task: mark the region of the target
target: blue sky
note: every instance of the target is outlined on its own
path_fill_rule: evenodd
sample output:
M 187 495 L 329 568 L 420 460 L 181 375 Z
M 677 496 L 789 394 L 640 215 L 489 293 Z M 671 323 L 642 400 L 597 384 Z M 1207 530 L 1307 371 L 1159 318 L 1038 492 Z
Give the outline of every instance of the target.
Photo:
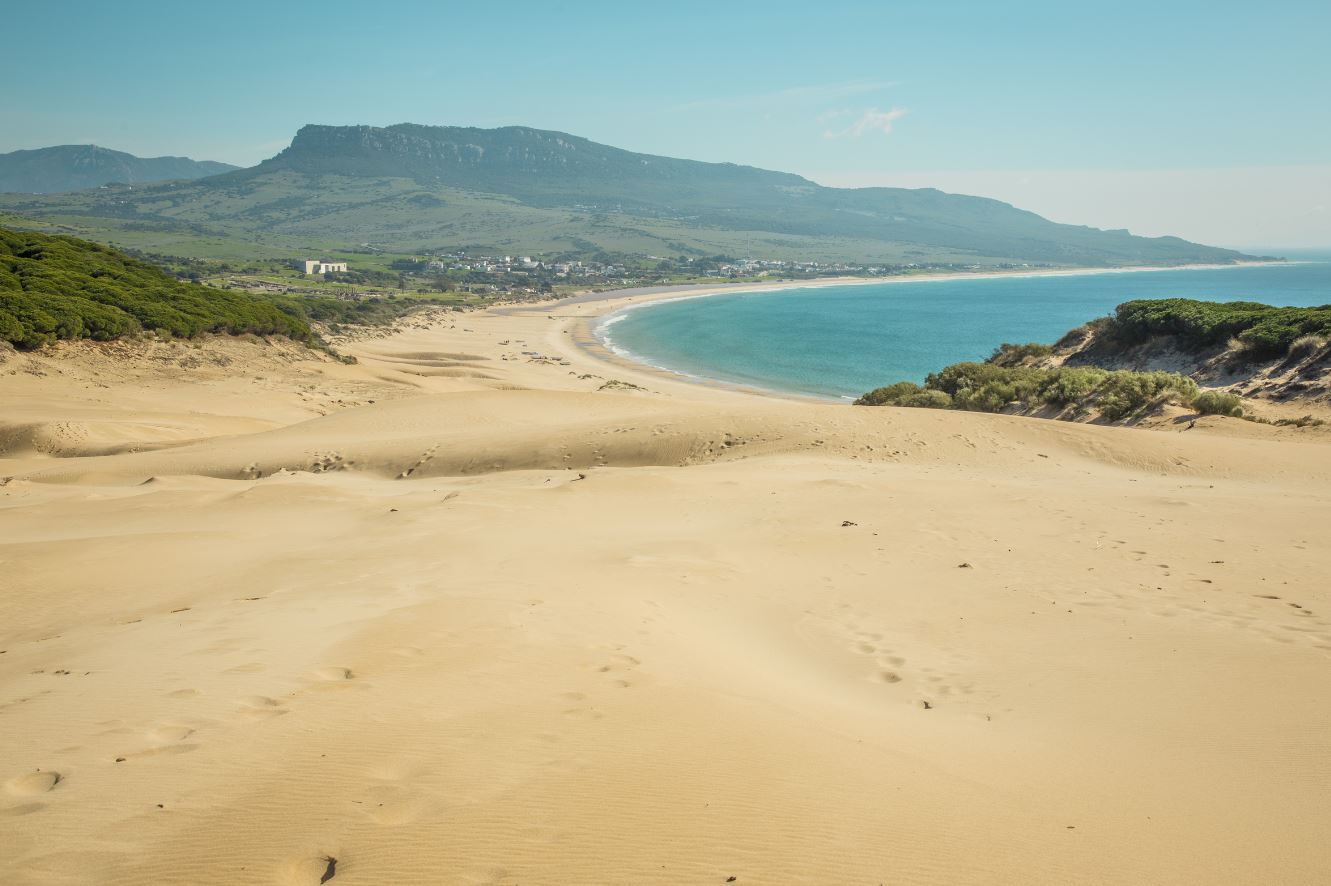
M 1251 215 L 1291 214 L 1269 236 L 1331 246 L 1331 116 L 1325 109 L 1331 89 L 1331 2 L 1078 2 L 678 3 L 150 2 L 28 4 L 5 11 L 12 42 L 0 56 L 0 151 L 90 141 L 142 155 L 178 154 L 250 165 L 280 150 L 302 123 L 525 125 L 562 130 L 639 151 L 794 171 L 835 185 L 962 183 L 1055 217 L 1145 232 L 1162 207 L 1146 207 L 1126 225 L 1089 197 L 1080 204 L 1065 192 L 1092 175 L 1106 194 L 1157 193 L 1161 174 L 1184 173 L 1207 189 L 1242 179 L 1247 202 L 1272 189 L 1291 193 L 1272 206 L 1247 206 L 1248 219 L 1223 230 L 1199 214 L 1192 222 L 1210 241 L 1260 238 Z M 1301 193 L 1306 206 L 1284 207 Z

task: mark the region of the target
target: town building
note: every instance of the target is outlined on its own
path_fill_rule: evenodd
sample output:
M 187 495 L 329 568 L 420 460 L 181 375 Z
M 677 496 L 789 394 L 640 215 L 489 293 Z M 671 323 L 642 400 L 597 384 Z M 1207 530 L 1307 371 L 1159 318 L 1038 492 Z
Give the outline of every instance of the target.
M 327 262 L 320 260 L 306 260 L 304 263 L 304 273 L 307 275 L 315 275 L 331 273 L 346 273 L 348 269 L 348 265 L 344 262 Z

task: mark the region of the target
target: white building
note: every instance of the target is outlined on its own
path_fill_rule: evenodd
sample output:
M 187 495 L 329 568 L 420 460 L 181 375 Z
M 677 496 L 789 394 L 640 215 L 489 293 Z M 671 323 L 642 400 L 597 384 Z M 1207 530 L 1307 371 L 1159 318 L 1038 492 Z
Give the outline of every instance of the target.
M 346 273 L 348 269 L 347 263 L 343 262 L 325 262 L 321 260 L 306 260 L 304 263 L 304 273 L 307 275 L 314 275 L 332 273 Z

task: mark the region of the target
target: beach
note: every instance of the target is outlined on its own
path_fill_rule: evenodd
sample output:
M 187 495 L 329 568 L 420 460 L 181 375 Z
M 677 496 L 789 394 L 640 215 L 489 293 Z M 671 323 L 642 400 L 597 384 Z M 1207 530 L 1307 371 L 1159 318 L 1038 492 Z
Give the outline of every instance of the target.
M 591 324 L 622 308 L 690 290 L 415 316 L 393 329 L 334 342 L 355 364 L 261 339 L 58 345 L 53 353 L 0 353 L 0 748 L 0 881 L 17 884 L 856 883 L 1311 883 L 1331 867 L 1330 758 L 1331 476 L 1324 436 L 1211 416 L 1178 433 L 931 410 L 867 409 L 696 383 L 598 350 Z

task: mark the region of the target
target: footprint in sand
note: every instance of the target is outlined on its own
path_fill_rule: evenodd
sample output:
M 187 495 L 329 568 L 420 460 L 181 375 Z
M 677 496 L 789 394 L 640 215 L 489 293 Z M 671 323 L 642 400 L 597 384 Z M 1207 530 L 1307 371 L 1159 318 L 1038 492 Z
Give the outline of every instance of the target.
M 197 749 L 200 745 L 191 743 L 187 744 L 176 743 L 159 746 L 140 751 L 124 753 L 113 758 L 115 763 L 123 763 L 129 761 L 165 756 L 171 756 L 185 754 Z
M 321 680 L 329 682 L 336 682 L 349 681 L 354 679 L 355 675 L 350 669 L 342 667 L 326 667 L 320 669 L 315 672 L 316 676 Z
M 331 855 L 317 855 L 296 860 L 289 864 L 286 873 L 281 882 L 290 886 L 315 886 L 329 882 L 336 876 L 339 863 L 339 859 Z
M 282 705 L 282 701 L 266 696 L 254 695 L 239 700 L 241 716 L 257 719 L 266 719 L 282 715 L 288 712 Z
M 5 783 L 4 787 L 7 793 L 22 796 L 34 796 L 51 791 L 62 779 L 62 774 L 53 770 L 39 770 L 12 778 Z
M 47 804 L 41 803 L 27 803 L 21 805 L 6 807 L 0 807 L 0 816 L 11 817 L 18 817 L 35 813 L 40 811 L 45 808 Z
M 165 725 L 154 728 L 147 733 L 147 738 L 152 742 L 159 745 L 167 745 L 176 743 L 183 740 L 193 734 L 194 730 L 188 727 L 175 725 Z

